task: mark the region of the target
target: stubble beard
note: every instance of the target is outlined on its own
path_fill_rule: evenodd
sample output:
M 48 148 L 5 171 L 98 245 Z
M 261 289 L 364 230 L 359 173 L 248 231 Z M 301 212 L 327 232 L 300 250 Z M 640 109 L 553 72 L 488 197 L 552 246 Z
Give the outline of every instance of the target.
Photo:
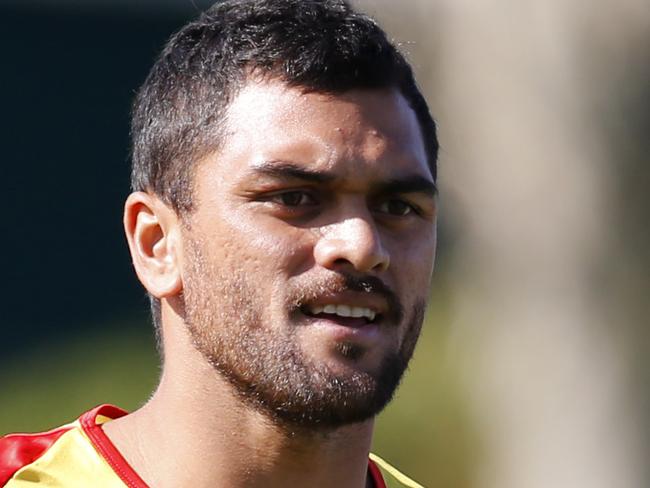
M 424 299 L 417 300 L 406 320 L 407 328 L 400 348 L 387 354 L 375 374 L 359 370 L 336 373 L 325 364 L 312 362 L 301 350 L 295 327 L 274 327 L 262 319 L 261 311 L 268 310 L 268 305 L 257 291 L 258 287 L 243 271 L 230 268 L 221 272 L 207 263 L 198 244 L 189 242 L 189 267 L 184 286 L 184 318 L 194 346 L 217 372 L 230 383 L 234 392 L 244 404 L 262 413 L 271 421 L 280 427 L 289 429 L 330 430 L 348 424 L 364 421 L 378 414 L 391 399 L 412 356 L 422 325 L 425 307 Z M 358 351 L 355 346 L 340 344 L 339 353 L 353 360 Z M 289 302 L 297 302 L 306 292 L 304 283 Z

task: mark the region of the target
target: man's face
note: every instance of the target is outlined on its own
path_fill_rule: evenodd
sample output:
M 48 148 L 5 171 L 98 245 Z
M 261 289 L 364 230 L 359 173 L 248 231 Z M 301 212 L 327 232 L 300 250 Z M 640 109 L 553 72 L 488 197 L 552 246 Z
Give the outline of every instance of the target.
M 436 239 L 436 207 L 433 183 L 416 117 L 397 90 L 351 91 L 341 96 L 307 93 L 274 81 L 247 84 L 229 106 L 223 147 L 197 165 L 193 190 L 194 212 L 184 217 L 182 266 L 184 317 L 196 347 L 243 399 L 281 424 L 330 428 L 371 418 L 389 401 L 411 356 L 420 330 L 432 271 Z

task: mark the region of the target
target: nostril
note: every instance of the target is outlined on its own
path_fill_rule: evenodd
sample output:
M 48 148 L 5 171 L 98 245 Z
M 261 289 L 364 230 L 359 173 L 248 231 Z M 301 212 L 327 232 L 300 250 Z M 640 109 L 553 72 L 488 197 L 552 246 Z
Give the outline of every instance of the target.
M 388 268 L 388 254 L 382 245 L 380 237 L 376 229 L 371 228 L 367 222 L 359 219 L 353 219 L 346 222 L 318 240 L 314 248 L 314 257 L 317 263 L 326 268 L 339 268 L 350 267 L 359 272 L 384 271 Z

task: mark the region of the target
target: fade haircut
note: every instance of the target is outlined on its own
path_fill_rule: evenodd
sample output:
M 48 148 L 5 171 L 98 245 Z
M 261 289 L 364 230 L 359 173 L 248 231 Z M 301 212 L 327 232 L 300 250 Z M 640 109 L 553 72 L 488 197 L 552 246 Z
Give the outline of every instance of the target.
M 192 185 L 195 163 L 218 149 L 223 142 L 223 122 L 230 103 L 252 75 L 275 79 L 308 92 L 339 94 L 355 89 L 398 89 L 417 116 L 434 182 L 437 176 L 438 144 L 435 125 L 426 102 L 417 86 L 410 65 L 373 19 L 354 10 L 346 0 L 224 0 L 218 2 L 171 37 L 149 73 L 134 102 L 132 122 L 132 190 L 153 192 L 182 216 L 193 210 Z M 159 335 L 160 307 L 158 299 L 152 298 L 152 315 Z

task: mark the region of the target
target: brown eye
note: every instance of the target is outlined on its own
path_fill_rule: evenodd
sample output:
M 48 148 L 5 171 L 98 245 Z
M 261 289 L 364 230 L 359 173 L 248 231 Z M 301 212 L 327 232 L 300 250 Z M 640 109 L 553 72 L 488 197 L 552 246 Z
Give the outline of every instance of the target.
M 379 210 L 383 213 L 395 216 L 405 216 L 413 212 L 413 207 L 405 201 L 398 199 L 392 199 L 384 202 L 380 205 Z
M 316 203 L 314 197 L 307 193 L 303 191 L 288 191 L 274 196 L 273 199 L 275 202 L 281 204 L 285 206 L 292 207 L 308 205 L 312 205 Z

